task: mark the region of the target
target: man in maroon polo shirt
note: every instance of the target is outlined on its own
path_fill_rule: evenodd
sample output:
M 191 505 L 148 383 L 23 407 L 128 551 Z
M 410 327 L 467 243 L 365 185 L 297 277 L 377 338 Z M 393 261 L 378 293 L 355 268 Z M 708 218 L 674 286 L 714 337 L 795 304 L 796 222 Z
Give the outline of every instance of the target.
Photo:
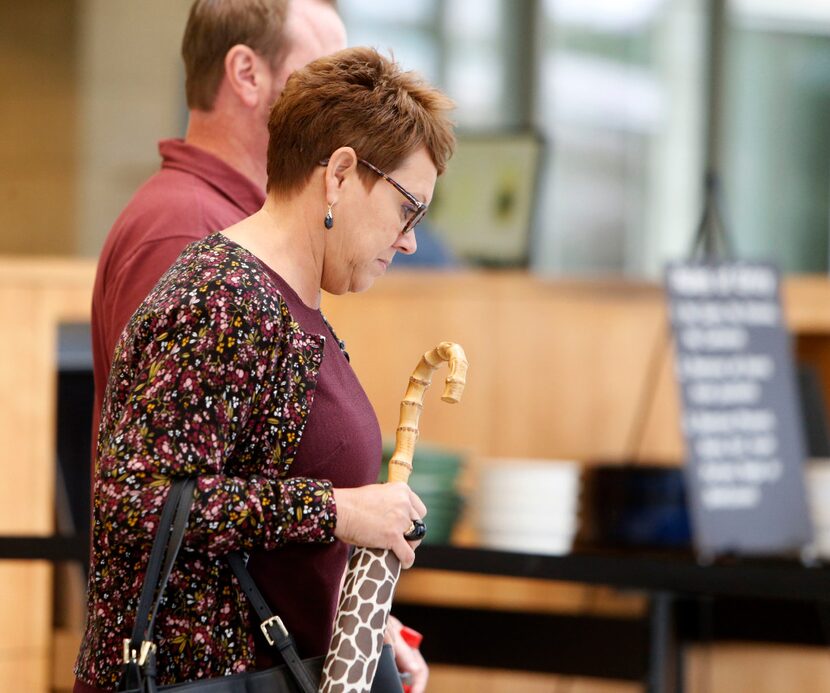
M 192 7 L 181 46 L 185 65 L 189 121 L 185 140 L 164 140 L 158 145 L 163 167 L 136 192 L 108 234 L 98 262 L 92 302 L 92 339 L 95 387 L 93 422 L 93 451 L 96 447 L 98 421 L 115 345 L 130 316 L 187 244 L 231 225 L 258 210 L 264 202 L 266 173 L 267 118 L 290 73 L 315 59 L 345 47 L 345 29 L 330 0 L 232 0 L 222 3 L 197 0 Z

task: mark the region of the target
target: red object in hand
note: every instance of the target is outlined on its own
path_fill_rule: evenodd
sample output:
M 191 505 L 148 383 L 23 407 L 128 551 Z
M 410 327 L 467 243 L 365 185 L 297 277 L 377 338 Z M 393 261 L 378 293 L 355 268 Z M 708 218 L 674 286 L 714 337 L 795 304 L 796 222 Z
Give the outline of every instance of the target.
M 421 646 L 421 642 L 425 637 L 413 628 L 410 628 L 406 626 L 401 626 L 401 636 L 406 644 L 410 646 L 413 650 L 417 650 Z
M 408 645 L 414 649 L 418 649 L 423 639 L 423 635 L 417 631 L 406 626 L 402 626 L 400 633 L 401 637 Z
M 402 626 L 400 633 L 401 637 L 408 645 L 414 649 L 418 649 L 423 639 L 423 635 L 417 631 L 406 626 Z M 412 686 L 405 682 L 404 681 L 403 686 L 404 693 L 410 693 Z

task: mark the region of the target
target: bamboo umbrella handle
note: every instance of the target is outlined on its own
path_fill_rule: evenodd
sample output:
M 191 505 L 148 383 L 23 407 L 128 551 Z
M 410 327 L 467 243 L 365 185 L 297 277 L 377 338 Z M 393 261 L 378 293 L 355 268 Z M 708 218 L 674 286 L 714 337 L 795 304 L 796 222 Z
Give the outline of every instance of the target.
M 461 398 L 466 382 L 466 375 L 468 364 L 464 351 L 460 345 L 452 342 L 442 342 L 433 349 L 425 352 L 411 376 L 404 398 L 401 402 L 399 424 L 396 433 L 396 445 L 388 466 L 388 481 L 393 482 L 408 482 L 412 467 L 415 445 L 419 432 L 419 421 L 423 406 L 424 393 L 431 383 L 432 373 L 444 362 L 449 362 L 449 373 L 446 379 L 442 400 L 448 403 L 457 403 Z

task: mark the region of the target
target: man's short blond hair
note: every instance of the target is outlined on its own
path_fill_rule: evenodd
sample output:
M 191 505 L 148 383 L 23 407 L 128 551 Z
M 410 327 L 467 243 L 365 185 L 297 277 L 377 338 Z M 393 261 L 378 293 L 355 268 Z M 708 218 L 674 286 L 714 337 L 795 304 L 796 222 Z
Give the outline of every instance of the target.
M 196 0 L 192 5 L 182 41 L 182 56 L 185 63 L 187 104 L 189 108 L 207 111 L 212 110 L 224 72 L 225 56 L 232 47 L 239 44 L 246 45 L 271 64 L 277 61 L 281 50 L 285 48 L 284 28 L 289 0 Z

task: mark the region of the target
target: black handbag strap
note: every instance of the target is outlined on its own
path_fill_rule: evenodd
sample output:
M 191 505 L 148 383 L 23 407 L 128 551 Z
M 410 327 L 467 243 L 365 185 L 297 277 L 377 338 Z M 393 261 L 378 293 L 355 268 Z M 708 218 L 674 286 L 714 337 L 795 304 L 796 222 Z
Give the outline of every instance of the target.
M 146 640 L 152 641 L 156 615 L 183 541 L 192 505 L 193 495 L 196 483 L 194 479 L 188 479 L 182 483 L 181 496 L 177 505 L 172 528 L 170 533 L 164 562 L 158 584 L 158 593 L 150 616 Z
M 125 642 L 124 657 L 126 668 L 124 679 L 127 688 L 136 687 L 140 680 L 138 669 L 142 669 L 149 678 L 150 689 L 155 690 L 155 646 L 152 641 L 156 615 L 177 556 L 181 547 L 188 521 L 196 483 L 193 478 L 173 482 L 160 518 L 158 530 L 151 551 L 131 639 Z M 228 555 L 227 559 L 243 590 L 261 621 L 260 627 L 266 639 L 281 655 L 303 693 L 315 693 L 317 688 L 298 655 L 293 640 L 279 617 L 273 614 L 246 568 L 244 558 L 237 552 Z
M 130 649 L 137 652 L 143 641 L 150 639 L 146 637 L 152 627 L 149 621 L 150 611 L 154 604 L 154 597 L 158 591 L 162 593 L 165 585 L 160 585 L 160 580 L 163 560 L 168 551 L 170 534 L 174 523 L 174 517 L 178 510 L 181 498 L 188 480 L 173 482 L 160 517 L 158 529 L 151 550 L 130 642 Z M 156 603 L 160 600 L 159 596 Z
M 173 482 L 160 517 L 158 529 L 152 547 L 136 614 L 136 618 L 130 639 L 124 641 L 123 663 L 124 669 L 118 690 L 141 689 L 145 691 L 156 691 L 155 645 L 152 636 L 156 615 L 177 554 L 182 542 L 189 515 L 195 481 L 190 479 Z
M 293 640 L 280 617 L 273 614 L 246 567 L 244 559 L 239 553 L 235 552 L 228 555 L 227 559 L 240 585 L 260 620 L 260 627 L 265 638 L 271 646 L 276 648 L 291 671 L 303 691 L 309 693 L 316 693 L 317 687 L 300 659 Z

